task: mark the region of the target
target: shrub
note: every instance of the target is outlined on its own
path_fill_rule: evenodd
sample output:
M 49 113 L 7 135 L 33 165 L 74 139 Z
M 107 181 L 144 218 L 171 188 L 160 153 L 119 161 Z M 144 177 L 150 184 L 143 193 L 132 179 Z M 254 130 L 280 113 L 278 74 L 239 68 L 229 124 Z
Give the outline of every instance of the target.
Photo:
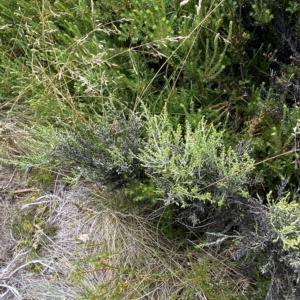
M 153 116 L 144 104 L 144 113 L 139 116 L 128 110 L 118 114 L 113 106 L 107 105 L 106 113 L 94 120 L 93 124 L 77 135 L 68 135 L 61 143 L 59 150 L 63 158 L 62 164 L 72 166 L 75 170 L 78 166 L 87 179 L 111 188 L 124 188 L 128 196 L 135 201 L 142 201 L 147 207 L 169 207 L 165 210 L 164 220 L 169 226 L 177 217 L 186 223 L 198 224 L 209 218 L 215 219 L 220 218 L 219 227 L 225 226 L 229 229 L 240 222 L 240 215 L 245 207 L 237 203 L 242 202 L 248 194 L 247 185 L 251 178 L 254 161 L 249 157 L 247 146 L 242 143 L 234 150 L 225 146 L 223 140 L 223 132 L 216 130 L 213 125 L 208 123 L 202 118 L 197 127 L 193 130 L 188 122 L 183 126 L 173 127 L 166 109 L 160 114 Z
M 145 125 L 146 129 L 146 139 L 144 147 L 140 149 L 140 153 L 137 156 L 145 170 L 145 174 L 149 176 L 155 183 L 165 204 L 175 203 L 184 207 L 188 204 L 195 201 L 201 201 L 215 204 L 219 206 L 226 205 L 226 199 L 233 195 L 238 195 L 243 196 L 248 193 L 245 188 L 250 172 L 253 168 L 253 161 L 246 152 L 237 153 L 231 148 L 226 149 L 223 140 L 223 132 L 218 132 L 211 123 L 209 124 L 202 118 L 196 128 L 192 129 L 190 124 L 186 122 L 185 126 L 178 125 L 175 129 L 171 124 L 167 113 L 165 109 L 160 115 L 154 116 L 150 115 L 146 108 L 145 113 L 146 121 Z

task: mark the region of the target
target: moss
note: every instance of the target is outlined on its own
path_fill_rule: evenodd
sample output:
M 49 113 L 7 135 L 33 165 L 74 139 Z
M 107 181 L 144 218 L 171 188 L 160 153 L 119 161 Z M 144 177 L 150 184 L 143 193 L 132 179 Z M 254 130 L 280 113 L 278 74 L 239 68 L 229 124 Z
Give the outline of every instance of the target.
M 12 223 L 12 233 L 14 237 L 17 241 L 19 246 L 28 248 L 35 253 L 38 253 L 41 249 L 47 242 L 46 236 L 53 236 L 57 229 L 54 223 L 48 222 L 49 210 L 50 209 L 46 206 L 42 204 L 39 205 L 33 205 L 24 210 L 20 211 L 18 215 L 16 215 Z

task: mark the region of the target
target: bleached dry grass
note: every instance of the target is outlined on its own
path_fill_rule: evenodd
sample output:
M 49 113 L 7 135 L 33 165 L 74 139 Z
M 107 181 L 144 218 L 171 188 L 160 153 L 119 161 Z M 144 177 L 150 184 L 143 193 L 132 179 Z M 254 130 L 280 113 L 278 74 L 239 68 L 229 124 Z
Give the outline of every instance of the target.
M 18 243 L 12 229 L 13 220 L 17 219 L 22 211 L 32 205 L 39 205 L 40 202 L 46 203 L 49 208 L 49 218 L 44 222 L 51 222 L 53 217 L 61 218 L 63 222 L 63 208 L 66 207 L 68 199 L 64 197 L 60 197 L 55 194 L 60 192 L 58 188 L 53 195 L 48 195 L 40 197 L 31 203 L 22 204 L 23 199 L 17 199 L 13 201 L 9 198 L 4 196 L 1 200 L 1 212 L 0 216 L 1 222 L 0 245 L 1 249 L 0 258 L 1 263 L 0 268 L 0 299 L 71 299 L 76 297 L 75 291 L 69 283 L 67 279 L 68 272 L 67 268 L 68 260 L 71 254 L 61 250 L 59 248 L 61 243 L 58 237 L 54 236 L 54 241 L 49 237 L 43 240 L 42 249 L 40 257 L 33 255 L 34 250 L 32 246 L 34 241 L 30 245 L 23 246 Z M 35 265 L 40 266 L 41 273 L 37 274 L 31 271 L 31 267 Z M 37 238 L 45 233 L 37 229 L 34 238 Z M 60 258 L 65 260 L 63 265 L 59 263 Z M 61 211 L 54 211 L 56 205 Z M 62 253 L 69 255 L 61 258 Z M 62 251 L 58 257 L 59 250 Z M 60 232 L 58 223 L 58 233 Z M 70 217 L 72 216 L 69 208 Z M 18 224 L 20 227 L 24 224 Z M 12 184 L 16 184 L 13 180 Z M 14 189 L 11 185 L 10 189 Z M 65 218 L 64 221 L 69 222 Z
M 5 116 L 0 115 L 0 164 L 2 159 L 8 160 L 14 156 L 12 155 L 23 153 L 28 150 L 24 148 L 25 146 L 22 141 L 27 138 L 28 138 L 29 134 L 25 129 L 18 126 L 17 122 L 11 120 L 8 116 L 4 117 Z
M 7 199 L 2 199 L 0 249 L 1 249 L 0 268 L 0 299 L 24 299 L 28 300 L 57 299 L 75 299 L 81 297 L 86 300 L 89 295 L 97 295 L 98 299 L 170 299 L 170 295 L 178 295 L 182 288 L 180 276 L 184 271 L 182 264 L 184 260 L 180 254 L 176 254 L 176 249 L 161 239 L 150 221 L 133 213 L 125 213 L 115 209 L 119 201 L 123 201 L 121 193 L 115 197 L 81 186 L 69 189 L 62 183 L 56 182 L 53 193 L 40 196 L 31 201 L 21 201 L 14 205 L 9 204 Z M 38 227 L 33 238 L 38 240 L 39 246 L 38 257 L 33 246 L 35 241 L 24 247 L 19 245 L 13 233 L 11 224 L 16 215 L 36 206 L 42 209 L 47 208 L 49 212 L 44 222 L 54 224 L 57 228 L 54 236 L 48 236 Z M 39 272 L 33 272 L 31 266 L 39 266 Z

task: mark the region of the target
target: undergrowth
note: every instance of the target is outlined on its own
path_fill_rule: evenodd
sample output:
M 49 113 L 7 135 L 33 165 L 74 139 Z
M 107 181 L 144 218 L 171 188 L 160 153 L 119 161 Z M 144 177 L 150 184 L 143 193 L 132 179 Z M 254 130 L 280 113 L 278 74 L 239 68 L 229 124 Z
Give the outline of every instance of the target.
M 10 227 L 3 229 L 11 233 L 15 258 L 6 265 L 1 265 L 1 293 L 12 298 L 32 297 L 13 280 L 13 275 L 21 276 L 25 285 L 30 285 L 28 266 L 36 267 L 35 279 L 42 281 L 45 273 L 54 280 L 60 278 L 69 291 L 61 297 L 92 299 L 130 299 L 146 297 L 150 299 L 216 299 L 248 299 L 299 299 L 299 229 L 299 65 L 300 7 L 297 1 L 220 0 L 186 1 L 141 1 L 131 0 L 105 1 L 84 0 L 68 1 L 10 0 L 0 4 L 0 164 L 22 170 L 28 178 L 27 185 L 40 193 L 20 202 L 28 209 L 15 211 Z M 68 261 L 63 264 L 72 278 L 55 271 L 58 266 L 51 266 L 37 256 L 48 257 L 53 250 Z M 10 203 L 20 191 L 9 190 L 9 198 L 6 183 L 3 189 L 3 202 Z M 71 233 L 78 239 L 63 251 L 62 237 L 72 240 Z M 80 218 L 74 223 L 59 209 L 67 209 Z M 70 198 L 73 190 L 83 194 L 73 204 Z M 55 285 L 53 295 L 57 296 L 62 289 Z M 45 298 L 47 293 L 40 290 L 39 299 Z

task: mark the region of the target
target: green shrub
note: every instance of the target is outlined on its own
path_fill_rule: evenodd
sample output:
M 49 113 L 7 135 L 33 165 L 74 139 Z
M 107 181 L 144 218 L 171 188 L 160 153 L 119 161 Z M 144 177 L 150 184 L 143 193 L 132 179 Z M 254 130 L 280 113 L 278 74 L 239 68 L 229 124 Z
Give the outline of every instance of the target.
M 300 213 L 299 200 L 298 202 L 299 195 L 297 194 L 292 199 L 289 194 L 283 191 L 287 183 L 287 179 L 279 190 L 276 202 L 270 194 L 268 196 L 269 205 L 268 220 L 270 224 L 271 228 L 269 232 L 269 242 L 272 238 L 272 243 L 266 256 L 266 262 L 262 267 L 262 272 L 270 274 L 272 281 L 269 291 L 269 297 L 284 295 L 289 299 L 294 299 L 298 298 L 300 294 L 300 290 L 297 284 L 300 278 L 299 276 L 300 272 L 300 232 L 299 221 Z
M 235 150 L 226 147 L 223 140 L 223 132 L 216 130 L 213 125 L 208 123 L 202 118 L 197 127 L 193 130 L 188 122 L 183 126 L 173 127 L 166 109 L 159 115 L 153 116 L 144 104 L 144 112 L 141 116 L 125 109 L 119 114 L 112 103 L 104 109 L 105 113 L 94 120 L 90 126 L 84 127 L 81 133 L 76 135 L 68 134 L 61 142 L 57 149 L 61 156 L 61 166 L 66 166 L 79 171 L 87 180 L 106 186 L 110 189 L 124 189 L 127 196 L 152 210 L 154 208 L 162 208 L 159 218 L 159 228 L 169 237 L 176 236 L 181 230 L 173 231 L 173 221 L 178 218 L 185 224 L 202 224 L 208 218 L 219 220 L 218 228 L 223 226 L 226 231 L 242 222 L 247 222 L 243 218 L 243 212 L 248 204 L 248 195 L 247 184 L 252 180 L 251 175 L 255 162 L 249 157 L 246 144 L 240 143 Z
M 165 204 L 175 203 L 184 207 L 192 201 L 201 201 L 211 203 L 220 206 L 226 203 L 226 199 L 232 195 L 238 195 L 243 196 L 247 195 L 246 185 L 250 172 L 253 168 L 253 161 L 247 153 L 237 153 L 231 148 L 226 149 L 223 140 L 223 132 L 218 132 L 211 124 L 209 125 L 203 118 L 194 130 L 188 122 L 183 126 L 179 125 L 175 129 L 171 124 L 166 109 L 158 116 L 151 116 L 146 110 L 146 121 L 145 125 L 146 129 L 146 139 L 144 147 L 140 149 L 140 153 L 137 156 L 145 170 L 145 174 L 149 176 L 155 183 Z

